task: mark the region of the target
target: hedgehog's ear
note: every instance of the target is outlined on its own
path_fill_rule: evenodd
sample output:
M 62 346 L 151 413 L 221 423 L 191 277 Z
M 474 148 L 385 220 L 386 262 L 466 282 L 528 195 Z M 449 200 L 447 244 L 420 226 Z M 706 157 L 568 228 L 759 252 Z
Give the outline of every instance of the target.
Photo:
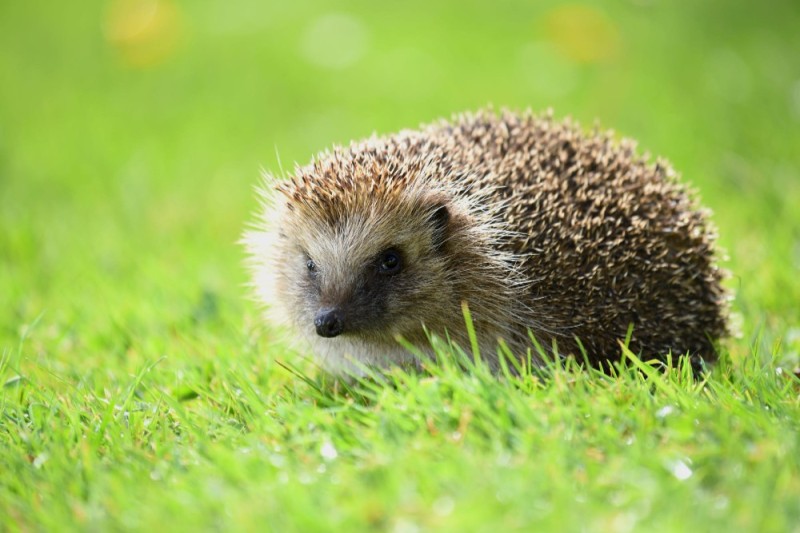
M 430 213 L 430 219 L 433 229 L 432 240 L 434 248 L 439 252 L 443 249 L 449 233 L 450 213 L 446 204 L 442 202 L 437 202 L 432 206 Z

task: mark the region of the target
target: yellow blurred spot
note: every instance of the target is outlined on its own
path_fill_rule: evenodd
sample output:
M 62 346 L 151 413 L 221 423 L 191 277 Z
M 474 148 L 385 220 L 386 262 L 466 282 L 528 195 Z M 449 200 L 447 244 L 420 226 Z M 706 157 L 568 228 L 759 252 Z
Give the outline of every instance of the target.
M 562 54 L 571 60 L 578 63 L 596 63 L 613 59 L 618 53 L 620 45 L 620 39 L 619 32 L 615 24 L 601 11 L 595 8 L 579 4 L 570 4 L 553 9 L 545 17 L 545 29 L 549 40 L 554 43 Z
M 168 0 L 114 0 L 109 4 L 105 21 L 105 34 L 108 41 L 117 51 L 124 63 L 131 67 L 144 68 L 162 63 L 174 54 L 182 36 L 182 13 L 176 5 Z

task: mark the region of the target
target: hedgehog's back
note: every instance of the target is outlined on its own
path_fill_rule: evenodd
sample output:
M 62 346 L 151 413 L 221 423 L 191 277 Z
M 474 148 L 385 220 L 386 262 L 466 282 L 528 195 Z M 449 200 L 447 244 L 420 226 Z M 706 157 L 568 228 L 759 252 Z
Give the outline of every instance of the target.
M 576 124 L 536 116 L 483 112 L 429 127 L 426 132 L 459 170 L 449 174 L 466 190 L 489 191 L 505 226 L 513 233 L 502 241 L 502 247 L 518 256 L 518 268 L 530 282 L 528 324 L 520 324 L 524 328 L 535 324 L 534 333 L 545 342 L 557 341 L 560 351 L 579 352 L 577 337 L 593 362 L 619 358 L 619 342 L 633 324 L 632 350 L 649 356 L 690 353 L 709 361 L 715 359 L 714 341 L 726 335 L 726 294 L 721 285 L 723 273 L 716 264 L 714 229 L 690 192 L 678 182 L 667 162 L 650 163 L 636 155 L 631 141 L 616 142 L 610 133 L 583 133 Z

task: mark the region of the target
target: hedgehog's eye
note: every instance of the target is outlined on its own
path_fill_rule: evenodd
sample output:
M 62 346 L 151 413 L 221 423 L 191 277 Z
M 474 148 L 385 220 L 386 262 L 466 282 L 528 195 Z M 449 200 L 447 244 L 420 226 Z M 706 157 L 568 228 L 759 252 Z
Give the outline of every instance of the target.
M 391 275 L 396 274 L 402 269 L 402 260 L 400 252 L 393 248 L 383 251 L 379 257 L 379 273 L 386 275 Z
M 316 271 L 316 265 L 314 261 L 312 259 L 308 258 L 306 262 L 306 267 L 310 273 L 315 273 Z

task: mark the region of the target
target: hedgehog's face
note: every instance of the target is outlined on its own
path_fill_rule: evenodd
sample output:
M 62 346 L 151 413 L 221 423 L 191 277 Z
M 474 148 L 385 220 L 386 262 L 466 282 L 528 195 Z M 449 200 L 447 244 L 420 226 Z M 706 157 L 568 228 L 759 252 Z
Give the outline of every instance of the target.
M 414 340 L 423 334 L 421 323 L 430 323 L 443 313 L 452 313 L 450 298 L 447 290 L 449 274 L 443 251 L 450 221 L 448 208 L 440 203 L 431 202 L 390 212 L 346 213 L 336 218 L 320 219 L 290 212 L 285 223 L 292 225 L 291 238 L 285 235 L 281 265 L 284 274 L 279 290 L 297 326 L 311 335 L 328 339 L 339 337 L 375 342 L 393 342 L 397 334 Z

